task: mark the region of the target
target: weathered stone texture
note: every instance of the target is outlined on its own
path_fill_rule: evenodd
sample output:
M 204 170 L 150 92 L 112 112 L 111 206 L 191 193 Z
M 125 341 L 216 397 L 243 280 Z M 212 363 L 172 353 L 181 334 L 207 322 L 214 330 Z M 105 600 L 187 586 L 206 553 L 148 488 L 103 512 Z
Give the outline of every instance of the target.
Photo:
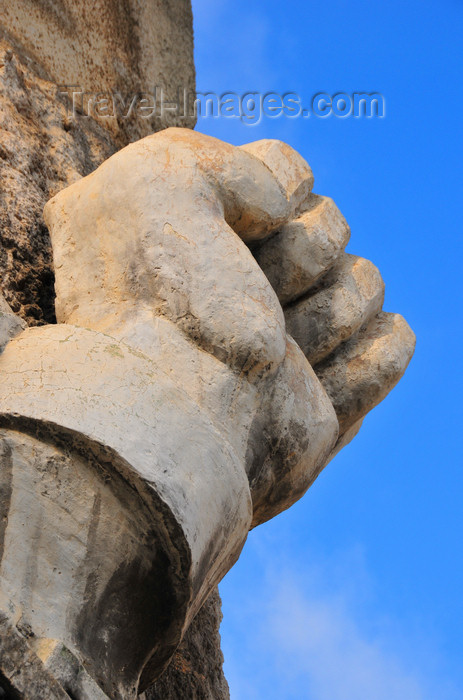
M 11 307 L 0 298 L 0 348 L 24 327 L 21 317 L 31 325 L 54 322 L 54 277 L 50 239 L 43 221 L 42 211 L 46 201 L 64 187 L 91 172 L 112 153 L 126 136 L 120 130 L 117 137 L 91 119 L 69 120 L 67 105 L 59 99 L 55 83 L 39 76 L 22 52 L 20 57 L 8 41 L 2 40 L 0 44 L 0 287 Z M 220 601 L 216 596 L 194 622 L 194 631 L 182 642 L 182 653 L 189 663 L 176 667 L 160 680 L 163 700 L 176 700 L 180 697 L 202 697 L 219 699 L 228 697 L 226 682 L 223 675 L 220 642 L 216 633 L 220 611 Z M 36 666 L 24 667 L 16 681 L 16 692 L 23 692 L 26 700 L 51 700 L 52 681 L 47 673 L 38 670 L 41 661 L 36 658 Z M 20 656 L 24 659 L 25 639 L 14 629 L 14 639 L 24 642 Z M 62 692 L 57 683 L 56 698 L 62 698 Z M 6 680 L 0 683 L 7 691 L 11 687 Z M 185 57 L 186 64 L 192 66 L 191 57 Z M 182 696 L 178 694 L 179 683 L 182 688 Z M 4 641 L 7 633 L 2 631 Z
M 285 309 L 285 317 L 287 330 L 302 349 L 312 365 L 315 366 L 343 342 L 349 338 L 381 310 L 384 298 L 384 284 L 377 268 L 368 260 L 351 255 L 343 254 L 336 265 L 324 279 L 320 288 Z
M 321 470 L 337 438 L 338 425 L 334 410 L 303 352 L 286 333 L 283 311 L 279 300 L 245 242 L 263 239 L 290 220 L 310 189 L 313 178 L 310 168 L 292 148 L 275 140 L 262 154 L 273 157 L 270 166 L 246 149 L 237 148 L 216 139 L 186 129 L 168 129 L 131 144 L 107 160 L 95 172 L 70 186 L 47 203 L 44 214 L 53 241 L 56 281 L 56 310 L 58 322 L 100 331 L 134 347 L 153 359 L 178 382 L 227 437 L 242 463 L 250 482 L 254 526 L 287 508 L 305 492 Z M 337 312 L 326 306 L 331 318 Z
M 30 647 L 25 637 L 16 627 L 12 626 L 5 615 L 0 611 L 0 700 L 55 700 L 70 700 L 70 697 L 52 675 L 43 666 L 41 661 Z
M 220 639 L 219 628 L 222 618 L 220 597 L 218 591 L 214 591 L 204 605 L 191 625 L 183 641 L 176 652 L 170 665 L 158 681 L 146 693 L 146 700 L 167 700 L 171 698 L 178 700 L 229 700 L 229 689 L 222 670 L 223 656 L 220 650 Z
M 403 374 L 413 351 L 415 337 L 401 317 L 381 313 L 385 286 L 377 269 L 370 262 L 342 252 L 349 232 L 330 201 L 310 195 L 314 175 L 298 153 L 282 142 L 263 141 L 240 148 L 185 129 L 168 129 L 131 144 L 109 158 L 90 174 L 77 179 L 47 202 L 43 215 L 53 244 L 57 324 L 26 330 L 8 343 L 0 358 L 0 425 L 4 428 L 3 475 L 8 496 L 2 500 L 3 545 L 0 608 L 33 632 L 31 645 L 47 649 L 63 646 L 88 671 L 89 677 L 111 700 L 130 700 L 160 677 L 201 606 L 238 557 L 249 530 L 292 505 L 308 489 L 330 458 L 356 434 L 364 416 L 386 395 Z M 189 671 L 189 690 L 200 698 L 220 681 L 219 662 L 206 666 L 215 678 L 208 679 L 195 668 L 201 638 L 192 633 L 171 670 L 170 685 L 183 684 Z M 306 272 L 302 288 L 299 273 L 288 274 L 285 285 L 273 289 L 258 262 L 268 240 L 272 255 L 264 257 L 271 267 L 281 252 Z M 321 245 L 315 268 L 300 259 Z M 19 530 L 34 550 L 14 546 Z M 79 700 L 93 700 L 92 695 L 79 690 Z
M 284 226 L 273 236 L 258 246 L 254 252 L 257 260 L 271 283 L 283 305 L 285 305 L 309 291 L 323 274 L 335 264 L 348 242 L 350 234 L 349 226 L 339 210 L 330 198 L 312 194 L 304 201 L 304 211 L 296 218 Z
M 28 329 L 9 344 L 0 358 L 0 420 L 15 436 L 6 436 L 2 473 L 12 472 L 4 487 L 12 494 L 0 516 L 5 526 L 1 561 L 0 608 L 24 614 L 36 638 L 59 640 L 77 656 L 108 695 L 115 700 L 132 699 L 140 677 L 142 690 L 160 675 L 196 611 L 239 556 L 251 522 L 251 497 L 242 458 L 233 443 L 163 367 L 137 350 L 95 331 L 62 324 Z M 26 438 L 21 441 L 14 431 L 36 434 L 43 441 L 64 445 L 68 455 Z M 19 553 L 15 545 L 20 532 L 25 544 Z
M 0 293 L 0 353 L 2 352 L 8 342 L 26 327 L 25 322 L 19 317 L 13 313 L 10 307 Z
M 129 104 L 133 96 L 139 92 L 152 93 L 156 87 L 163 90 L 165 101 L 177 101 L 178 89 L 186 88 L 192 94 L 195 89 L 195 72 L 193 60 L 193 36 L 191 0 L 100 0 L 55 0 L 46 2 L 34 0 L 7 0 L 0 2 L 0 32 L 13 44 L 15 48 L 42 76 L 60 86 L 74 86 L 92 97 L 117 93 Z M 165 110 L 161 117 L 158 109 L 156 116 L 149 117 L 150 109 L 143 112 L 145 118 L 109 118 L 103 109 L 103 120 L 120 145 L 173 125 L 193 127 L 196 120 L 191 116 L 182 117 L 182 111 Z
M 116 150 L 116 146 L 107 131 L 92 120 L 68 120 L 66 106 L 58 99 L 56 85 L 41 79 L 16 55 L 5 41 L 0 41 L 0 288 L 12 309 L 31 325 L 54 322 L 54 278 L 50 240 L 42 215 L 46 201 L 64 187 L 94 170 L 99 164 Z
M 366 414 L 366 406 L 370 411 L 393 389 L 407 368 L 415 347 L 415 336 L 405 320 L 399 314 L 380 312 L 353 337 L 339 347 L 339 351 L 317 365 L 316 371 L 334 405 L 339 421 L 341 435 L 353 428 Z
M 400 316 L 381 312 L 384 290 L 379 272 L 370 262 L 344 253 L 350 229 L 331 200 L 311 194 L 313 174 L 307 163 L 285 143 L 266 140 L 238 148 L 185 129 L 170 129 L 114 151 L 141 132 L 119 124 L 70 119 L 50 77 L 73 76 L 75 56 L 83 55 L 83 77 L 90 75 L 91 60 L 79 25 L 87 6 L 61 0 L 48 15 L 37 3 L 19 0 L 17 17 L 38 8 L 37 25 L 57 28 L 57 44 L 76 29 L 80 39 L 60 56 L 48 50 L 53 43 L 48 35 L 37 43 L 2 9 L 16 49 L 25 42 L 19 59 L 4 39 L 0 50 L 0 273 L 5 302 L 0 295 L 0 422 L 2 427 L 0 549 L 2 572 L 0 607 L 9 616 L 0 666 L 4 684 L 26 700 L 45 700 L 47 691 L 26 689 L 28 669 L 43 664 L 33 683 L 49 683 L 49 696 L 96 700 L 98 694 L 124 700 L 146 690 L 147 700 L 222 700 L 228 697 L 218 637 L 219 601 L 216 595 L 200 607 L 239 554 L 249 528 L 271 518 L 300 498 L 332 456 L 356 435 L 365 414 L 381 401 L 403 374 L 413 352 L 414 335 Z M 105 24 L 104 52 L 96 56 L 95 80 L 110 85 L 115 73 L 101 69 L 116 25 L 148 51 L 153 49 L 142 22 L 155 6 L 128 3 L 128 16 L 115 3 Z M 148 75 L 141 60 L 138 75 L 130 74 L 135 47 L 122 44 L 117 76 L 135 81 Z M 54 262 L 41 208 L 47 202 L 45 219 L 52 233 Z M 17 654 L 28 661 L 20 674 L 15 670 Z M 52 325 L 24 331 L 20 317 L 32 325 Z M 16 546 L 20 531 L 32 549 Z M 166 10 L 167 28 L 177 15 Z

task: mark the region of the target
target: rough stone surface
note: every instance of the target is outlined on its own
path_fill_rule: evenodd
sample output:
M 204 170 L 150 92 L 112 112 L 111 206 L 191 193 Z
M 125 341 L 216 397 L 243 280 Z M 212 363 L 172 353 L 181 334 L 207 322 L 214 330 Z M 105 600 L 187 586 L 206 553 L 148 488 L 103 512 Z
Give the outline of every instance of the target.
M 240 148 L 263 162 L 277 179 L 292 207 L 291 214 L 296 212 L 306 200 L 313 186 L 314 178 L 311 168 L 303 158 L 288 145 L 274 139 L 264 139 L 259 141 L 243 145 Z
M 55 0 L 48 2 L 33 0 L 14 0 L 0 3 L 0 32 L 13 43 L 16 51 L 47 79 L 61 86 L 76 86 L 85 92 L 101 96 L 118 92 L 125 101 L 120 115 L 126 114 L 133 97 L 138 93 L 152 92 L 155 87 L 163 89 L 165 100 L 176 101 L 179 87 L 194 94 L 195 84 L 191 0 L 92 0 Z M 91 112 L 101 119 L 119 141 L 120 145 L 171 125 L 194 126 L 195 120 L 191 117 L 184 118 L 171 110 L 154 118 L 149 118 L 151 103 L 143 103 L 145 108 L 136 104 L 129 119 L 109 117 L 109 109 L 100 108 Z
M 222 670 L 223 657 L 220 651 L 220 641 L 219 628 L 222 617 L 220 596 L 215 590 L 208 599 L 190 626 L 183 641 L 175 654 L 169 667 L 152 688 L 146 691 L 146 700 L 166 700 L 166 698 L 174 698 L 184 700 L 229 700 L 229 689 Z
M 73 457 L 59 468 L 58 479 L 51 466 L 62 461 L 38 446 L 5 437 L 4 455 L 11 455 L 11 475 L 4 487 L 11 494 L 3 516 L 6 521 L 1 565 L 3 609 L 23 611 L 36 637 L 61 640 L 85 665 L 110 698 L 131 698 L 141 673 L 142 688 L 159 675 L 189 623 L 209 593 L 237 559 L 251 524 L 251 501 L 244 465 L 236 448 L 166 370 L 142 354 L 108 336 L 67 324 L 29 329 L 9 344 L 0 359 L 0 370 L 4 380 L 0 389 L 0 422 L 14 430 L 31 431 L 83 455 L 85 462 Z M 26 541 L 34 540 L 40 522 L 40 538 L 31 552 L 24 548 L 24 562 L 18 556 L 14 543 L 25 513 L 30 533 L 20 530 Z M 72 545 L 73 523 L 80 534 L 78 543 Z M 74 503 L 67 520 L 60 512 L 70 503 Z M 89 636 L 87 627 L 94 619 L 100 621 Z M 148 572 L 137 580 L 137 569 L 141 566 Z M 127 487 L 127 494 L 121 492 L 120 480 Z M 112 519 L 119 523 L 117 530 L 110 526 Z M 31 585 L 30 567 L 36 572 Z
M 379 313 L 383 283 L 367 261 L 338 262 L 347 234 L 341 218 L 332 212 L 284 244 L 289 261 L 308 254 L 324 241 L 316 270 L 290 292 L 272 288 L 254 256 L 291 227 L 321 203 L 309 194 L 313 180 L 309 166 L 285 143 L 266 141 L 239 149 L 189 131 L 174 129 L 149 137 L 117 153 L 93 173 L 80 180 L 75 158 L 61 160 L 63 184 L 73 183 L 47 203 L 46 218 L 52 234 L 55 259 L 58 325 L 28 330 L 9 342 L 0 358 L 2 433 L 2 532 L 0 608 L 17 629 L 28 630 L 28 647 L 56 679 L 68 677 L 43 650 L 67 648 L 107 697 L 128 700 L 160 674 L 173 656 L 169 683 L 174 687 L 179 658 L 190 658 L 188 687 L 192 697 L 208 697 L 220 687 L 219 661 L 205 666 L 213 676 L 204 679 L 198 669 L 199 641 L 193 630 L 180 657 L 173 654 L 192 619 L 239 553 L 249 527 L 262 523 L 299 499 L 331 457 L 354 436 L 364 415 L 384 397 L 404 372 L 413 350 L 414 336 L 401 317 Z M 7 299 L 41 323 L 45 312 L 37 301 L 28 308 L 11 294 L 15 255 L 6 258 L 3 282 Z M 9 92 L 30 96 L 21 84 L 25 74 L 7 54 Z M 308 296 L 287 308 L 315 371 L 296 342 L 286 332 L 283 305 L 303 294 Z M 97 150 L 115 144 L 100 127 L 94 125 Z M 33 202 L 31 212 L 53 191 L 48 180 Z M 6 213 L 11 214 L 16 184 L 7 186 Z M 28 219 L 23 248 L 35 235 Z M 314 311 L 319 310 L 316 335 L 309 330 Z M 28 282 L 24 300 L 42 286 Z M 32 547 L 17 547 L 18 535 Z M 28 177 L 19 192 L 26 197 Z M 313 229 L 315 245 L 306 245 Z M 24 540 L 23 521 L 30 532 Z
M 47 672 L 40 660 L 31 648 L 27 641 L 27 637 L 11 624 L 4 613 L 0 611 L 0 698 L 15 700 L 19 697 L 23 700 L 69 700 L 70 696 L 65 692 L 63 688 L 51 674 Z
M 53 241 L 56 281 L 56 309 L 58 321 L 104 332 L 144 352 L 181 381 L 194 400 L 198 401 L 198 371 L 204 385 L 200 390 L 201 405 L 242 457 L 250 479 L 255 524 L 289 507 L 307 488 L 321 469 L 337 437 L 337 420 L 323 389 L 298 346 L 286 336 L 281 304 L 243 240 L 268 234 L 293 213 L 292 198 L 266 166 L 253 155 L 212 138 L 182 129 L 169 129 L 132 144 L 113 156 L 91 175 L 75 183 L 48 202 L 44 213 Z M 280 165 L 285 177 L 294 158 L 288 146 L 283 145 Z
M 404 372 L 413 351 L 414 335 L 400 317 L 380 313 L 384 288 L 379 272 L 368 261 L 341 254 L 345 229 L 334 216 L 334 234 L 325 222 L 320 228 L 331 252 L 318 258 L 319 269 L 303 298 L 285 309 L 289 327 L 296 330 L 303 350 L 287 333 L 282 303 L 248 246 L 289 229 L 292 219 L 313 202 L 311 170 L 287 145 L 272 141 L 240 149 L 184 129 L 168 129 L 127 147 L 50 199 L 43 213 L 51 234 L 55 264 L 57 325 L 26 330 L 9 342 L 0 358 L 0 422 L 4 429 L 2 453 L 4 487 L 0 608 L 29 629 L 42 649 L 62 645 L 84 666 L 91 680 L 113 700 L 129 700 L 160 676 L 199 609 L 238 556 L 250 527 L 268 520 L 300 498 L 334 454 L 355 435 L 365 414 L 384 397 Z M 36 543 L 32 551 L 15 547 L 20 522 L 26 521 L 24 507 L 28 510 L 26 541 Z M 208 692 L 200 675 L 190 674 L 190 692 Z M 192 635 L 192 658 L 197 658 L 197 641 Z M 289 242 L 288 258 L 296 259 Z
M 47 200 L 60 190 L 91 171 L 116 150 L 116 146 L 107 131 L 91 120 L 68 122 L 64 104 L 58 99 L 56 85 L 38 78 L 31 68 L 24 64 L 5 41 L 0 41 L 0 278 L 1 290 L 12 309 L 31 325 L 54 322 L 54 279 L 50 239 L 43 220 L 42 210 Z
M 23 628 L 23 633 L 9 623 L 6 617 L 0 614 L 0 698 L 7 700 L 14 698 L 20 693 L 23 700 L 68 700 L 72 699 L 102 700 L 108 696 L 99 694 L 99 689 L 90 683 L 88 675 L 69 651 L 61 645 L 37 642 L 35 652 L 27 642 L 27 629 Z M 154 685 L 138 697 L 143 700 L 229 700 L 229 689 L 222 670 L 223 656 L 220 647 L 219 625 L 222 619 L 220 595 L 215 589 L 190 626 L 170 665 Z
M 50 239 L 42 217 L 43 204 L 58 191 L 93 171 L 102 161 L 130 141 L 167 125 L 193 125 L 194 119 L 170 112 L 140 120 L 141 102 L 136 102 L 132 118 L 112 117 L 96 110 L 92 97 L 81 104 L 99 119 L 70 118 L 63 94 L 59 99 L 56 86 L 73 84 L 88 92 L 120 93 L 126 107 L 136 91 L 151 91 L 155 85 L 164 90 L 164 98 L 177 100 L 177 87 L 194 90 L 191 15 L 189 0 L 166 2 L 58 0 L 48 3 L 27 0 L 0 3 L 0 282 L 10 308 L 0 295 L 0 351 L 25 326 L 12 310 L 32 325 L 55 322 Z M 349 279 L 344 300 L 335 265 L 350 235 L 344 219 L 330 200 L 309 194 L 314 180 L 309 166 L 290 147 L 275 141 L 262 141 L 242 147 L 243 157 L 201 158 L 228 225 L 250 245 L 276 293 L 299 337 L 332 401 L 341 425 L 341 434 L 327 461 L 357 433 L 364 414 L 386 394 L 402 373 L 412 352 L 413 335 L 399 316 L 380 315 L 371 321 L 371 303 L 361 304 L 343 327 L 341 319 L 350 315 Z M 162 284 L 148 289 L 148 300 L 161 297 L 161 315 L 143 320 L 142 315 L 127 334 L 136 349 L 142 346 L 171 375 L 179 365 L 178 357 L 190 357 L 182 373 L 189 397 L 199 397 L 226 437 L 247 434 L 240 444 L 254 501 L 253 525 L 263 521 L 300 496 L 325 462 L 301 459 L 317 431 L 314 397 L 321 396 L 315 377 L 296 345 L 285 336 L 282 312 L 241 246 L 218 243 L 219 261 L 225 252 L 237 258 L 238 289 L 245 297 L 253 294 L 242 280 L 249 272 L 259 290 L 256 306 L 270 302 L 259 343 L 252 348 L 250 365 L 240 364 L 251 340 L 238 325 L 238 339 L 230 343 L 222 337 L 230 329 L 203 323 L 210 311 L 198 302 L 192 315 L 188 295 L 164 294 L 183 275 L 190 285 L 188 264 L 179 258 L 177 270 L 169 263 L 169 236 L 177 233 L 174 227 L 165 231 Z M 58 639 L 36 637 L 27 617 L 38 607 L 43 620 L 32 619 L 36 628 L 59 623 L 60 616 L 46 616 L 67 586 L 56 586 L 57 573 L 48 570 L 40 553 L 48 552 L 69 573 L 80 557 L 94 573 L 98 550 L 112 554 L 107 532 L 116 533 L 121 545 L 124 533 L 144 530 L 139 498 L 117 479 L 117 470 L 61 445 L 56 433 L 46 435 L 26 421 L 16 431 L 8 421 L 3 433 L 0 509 L 14 520 L 24 514 L 36 551 L 30 560 L 38 563 L 34 583 L 22 540 L 16 545 L 14 527 L 0 529 L 2 545 L 13 536 L 2 559 L 17 607 L 0 617 L 0 689 L 29 700 L 71 697 L 95 700 L 101 692 L 75 655 Z M 183 698 L 227 699 L 218 635 L 220 601 L 214 593 L 197 615 L 169 667 L 146 697 L 167 700 Z M 87 644 L 99 637 L 91 615 L 79 625 Z M 121 571 L 112 594 L 101 601 L 120 600 L 128 572 Z M 317 333 L 311 334 L 310 296 L 318 297 Z M 114 353 L 125 336 L 129 312 L 115 331 Z M 236 371 L 251 380 L 247 391 L 236 392 Z M 105 527 L 105 511 L 119 512 L 118 526 Z M 182 174 L 178 171 L 165 198 L 182 187 Z M 215 377 L 215 396 L 204 387 L 203 376 Z M 252 187 L 262 161 L 269 174 Z M 132 663 L 129 644 L 123 651 L 122 665 Z M 117 657 L 117 645 L 103 664 L 106 669 Z M 95 582 L 90 575 L 87 599 L 95 595 Z M 131 621 L 142 630 L 146 612 Z M 337 321 L 331 329 L 321 308 Z M 266 358 L 274 376 L 263 377 Z M 127 625 L 122 611 L 117 617 L 117 627 Z M 56 592 L 53 605 L 39 602 Z M 216 280 L 207 278 L 207 299 Z M 291 303 L 302 296 L 300 314 Z M 253 318 L 251 299 L 245 321 Z M 198 261 L 193 266 L 193 274 L 202 274 Z M 105 580 L 103 563 L 96 579 Z M 76 534 L 73 516 L 82 522 Z M 164 636 L 163 645 L 176 644 Z M 137 523 L 127 515 L 136 511 Z M 145 564 L 153 554 L 143 553 Z M 225 271 L 233 275 L 233 263 Z
M 255 256 L 283 305 L 299 297 L 311 289 L 320 277 L 333 266 L 348 242 L 350 234 L 350 230 L 346 221 L 330 198 L 313 194 L 304 201 L 304 212 L 298 217 L 284 226 L 273 236 L 255 249 Z
M 83 175 L 87 175 L 132 135 L 121 129 L 107 131 L 107 122 L 96 123 L 94 119 L 69 120 L 67 104 L 58 94 L 57 85 L 47 78 L 49 71 L 41 69 L 26 50 L 18 50 L 18 44 L 2 38 L 0 45 L 0 282 L 2 290 L 19 317 L 11 314 L 11 307 L 0 297 L 0 345 L 3 350 L 4 343 L 24 327 L 23 317 L 31 325 L 54 322 L 54 278 L 50 240 L 41 212 L 48 198 Z M 185 698 L 191 685 L 199 697 L 226 698 L 226 682 L 221 671 L 222 656 L 218 638 L 211 632 L 220 613 L 220 602 L 217 596 L 195 625 L 195 642 L 190 653 L 188 636 L 181 646 L 194 662 L 192 671 L 185 669 L 182 673 Z M 25 676 L 27 688 L 20 686 L 25 697 L 31 700 L 52 699 L 52 681 L 49 675 L 31 667 L 35 671 Z M 170 80 L 169 74 L 160 77 L 156 84 L 174 88 L 189 81 L 194 72 L 192 58 L 188 49 L 183 58 L 179 58 L 177 78 Z M 163 700 L 179 700 L 178 691 L 167 682 L 163 686 Z M 207 661 L 198 652 L 197 638 L 204 627 L 203 644 L 208 653 Z M 24 650 L 16 664 L 16 673 L 20 667 L 25 674 Z M 13 4 L 2 3 L 0 12 L 11 11 Z M 46 690 L 40 689 L 43 678 L 47 678 Z M 67 80 L 57 75 L 57 83 L 62 84 Z M 83 74 L 81 84 L 88 84 Z M 189 10 L 185 2 L 185 17 Z M 195 674 L 198 667 L 201 671 L 200 675 Z
M 345 340 L 349 338 L 381 310 L 384 298 L 384 284 L 377 268 L 367 260 L 351 255 L 343 254 L 335 267 L 323 281 L 320 289 L 285 309 L 285 317 L 287 330 L 302 349 L 310 363 L 314 366 L 330 354 Z
M 339 351 L 316 367 L 316 372 L 328 393 L 336 410 L 342 434 L 356 424 L 367 412 L 373 408 L 391 391 L 405 371 L 413 354 L 415 343 L 415 337 L 408 324 L 400 315 L 381 312 L 364 328 L 355 336 L 340 347 Z

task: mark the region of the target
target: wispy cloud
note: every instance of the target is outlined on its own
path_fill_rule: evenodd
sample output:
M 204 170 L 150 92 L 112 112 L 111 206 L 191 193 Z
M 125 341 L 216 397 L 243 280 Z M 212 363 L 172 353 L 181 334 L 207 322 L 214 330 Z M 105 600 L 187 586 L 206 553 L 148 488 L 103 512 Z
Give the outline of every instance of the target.
M 257 598 L 245 595 L 235 601 L 235 630 L 225 638 L 226 669 L 231 686 L 232 700 L 435 700 L 463 700 L 463 694 L 446 678 L 436 640 L 422 638 L 403 621 L 392 620 L 382 613 L 380 602 L 374 599 L 374 582 L 370 581 L 360 549 L 335 557 L 330 561 L 318 561 L 295 573 L 294 566 L 281 562 L 267 565 L 265 588 Z M 231 615 L 229 606 L 225 614 Z
M 196 61 L 199 79 L 198 90 L 235 91 L 269 90 L 277 88 L 276 81 L 278 77 L 270 57 L 272 50 L 272 27 L 264 7 L 259 8 L 249 3 L 245 12 L 237 12 L 235 3 L 227 0 L 211 3 L 207 0 L 193 0 L 194 26 L 200 28 L 201 36 L 207 36 L 207 40 L 196 44 Z M 208 83 L 202 84 L 206 74 Z M 207 67 L 206 71 L 202 70 L 203 64 Z
M 352 700 L 356 698 L 368 700 L 388 700 L 400 698 L 404 700 L 423 700 L 424 696 L 420 682 L 404 666 L 399 659 L 385 651 L 380 640 L 368 637 L 360 627 L 340 594 L 335 597 L 309 596 L 297 582 L 288 578 L 276 587 L 272 594 L 271 609 L 267 611 L 267 634 L 279 648 L 279 669 L 295 693 L 299 684 L 306 684 L 307 696 L 319 700 Z

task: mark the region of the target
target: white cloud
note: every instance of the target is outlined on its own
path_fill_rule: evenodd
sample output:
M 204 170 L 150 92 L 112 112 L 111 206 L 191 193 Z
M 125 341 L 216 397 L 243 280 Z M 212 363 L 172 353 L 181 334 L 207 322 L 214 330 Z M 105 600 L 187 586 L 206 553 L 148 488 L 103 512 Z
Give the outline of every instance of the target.
M 273 592 L 268 613 L 266 633 L 279 648 L 280 666 L 289 683 L 307 684 L 307 697 L 319 700 L 389 700 L 393 699 L 414 700 L 425 700 L 419 681 L 403 667 L 399 660 L 382 649 L 380 640 L 368 638 L 360 628 L 341 595 L 330 597 L 319 596 L 309 597 L 295 580 L 287 580 L 279 584 Z
M 407 623 L 392 620 L 383 614 L 373 593 L 374 585 L 369 579 L 360 549 L 325 561 L 320 561 L 295 573 L 294 566 L 281 561 L 267 566 L 264 588 L 256 598 L 255 591 L 244 592 L 236 601 L 233 641 L 226 634 L 224 648 L 232 700 L 463 700 L 463 695 L 445 677 L 435 640 L 423 639 L 412 630 L 407 629 Z M 230 616 L 231 612 L 228 606 L 225 615 Z

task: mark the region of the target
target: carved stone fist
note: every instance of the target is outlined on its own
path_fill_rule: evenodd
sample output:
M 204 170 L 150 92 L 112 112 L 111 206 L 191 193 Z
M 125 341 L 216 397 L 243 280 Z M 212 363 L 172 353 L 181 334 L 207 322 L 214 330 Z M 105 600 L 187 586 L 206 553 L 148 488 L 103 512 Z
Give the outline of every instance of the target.
M 189 130 L 169 129 L 133 144 L 109 159 L 96 172 L 65 190 L 47 204 L 45 215 L 52 237 L 55 265 L 58 321 L 103 331 L 140 349 L 175 374 L 196 401 L 200 398 L 246 442 L 246 466 L 253 496 L 254 525 L 276 514 L 301 496 L 326 462 L 337 438 L 338 425 L 323 388 L 327 391 L 337 415 L 341 440 L 388 392 L 403 374 L 413 351 L 414 335 L 400 316 L 381 313 L 385 289 L 380 274 L 369 261 L 343 253 L 349 238 L 349 227 L 331 199 L 311 194 L 313 179 L 310 167 L 292 148 L 280 142 L 264 140 L 238 148 Z M 247 394 L 244 414 L 238 409 L 239 393 Z M 223 364 L 229 368 L 227 392 L 224 396 Z
M 0 361 L 5 386 L 0 401 L 3 424 L 68 445 L 80 454 L 73 471 L 88 469 L 88 454 L 100 465 L 96 482 L 87 477 L 77 487 L 69 470 L 68 492 L 99 494 L 101 512 L 92 537 L 77 548 L 66 578 L 79 615 L 69 605 L 58 621 L 35 621 L 40 636 L 63 639 L 111 697 L 130 697 L 162 671 L 189 621 L 212 588 L 236 560 L 250 527 L 269 519 L 301 497 L 335 452 L 352 438 L 364 417 L 400 379 L 413 353 L 414 335 L 400 316 L 382 313 L 383 283 L 377 269 L 368 261 L 343 253 L 350 234 L 346 222 L 330 199 L 311 194 L 313 175 L 307 163 L 288 146 L 276 141 L 263 141 L 238 148 L 189 130 L 169 129 L 127 146 L 89 175 L 56 195 L 44 208 L 52 240 L 56 278 L 57 327 L 31 329 L 9 343 Z M 127 525 L 109 531 L 115 496 L 120 506 L 119 520 Z M 116 486 L 110 502 L 101 484 L 113 469 Z M 144 598 L 148 598 L 146 636 L 138 618 Z M 84 585 L 94 570 L 98 561 L 96 582 L 90 592 Z M 134 621 L 125 612 L 123 636 L 115 621 L 128 608 Z M 14 454 L 31 449 L 7 443 Z M 90 635 L 87 628 L 93 616 L 99 622 Z M 131 497 L 120 497 L 125 482 Z M 135 518 L 137 497 L 144 506 Z

